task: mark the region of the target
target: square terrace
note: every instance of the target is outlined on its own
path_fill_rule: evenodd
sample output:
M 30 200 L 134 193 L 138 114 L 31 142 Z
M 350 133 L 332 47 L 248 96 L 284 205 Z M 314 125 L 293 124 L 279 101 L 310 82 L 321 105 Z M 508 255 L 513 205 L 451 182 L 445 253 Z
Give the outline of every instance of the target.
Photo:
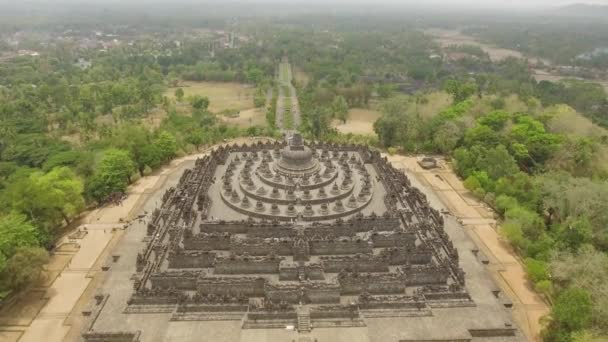
M 511 314 L 494 294 L 495 285 L 471 251 L 474 247 L 457 222 L 442 215 L 431 207 L 424 193 L 412 186 L 407 176 L 395 169 L 377 153 L 360 146 L 320 144 L 306 147 L 297 139 L 289 144 L 222 147 L 181 173 L 173 175 L 146 204 L 144 210 L 151 213 L 144 223 L 131 227 L 113 254 L 122 255 L 112 266 L 91 310 L 90 323 L 83 336 L 86 341 L 291 341 L 310 337 L 312 341 L 522 341 L 520 333 L 511 321 Z

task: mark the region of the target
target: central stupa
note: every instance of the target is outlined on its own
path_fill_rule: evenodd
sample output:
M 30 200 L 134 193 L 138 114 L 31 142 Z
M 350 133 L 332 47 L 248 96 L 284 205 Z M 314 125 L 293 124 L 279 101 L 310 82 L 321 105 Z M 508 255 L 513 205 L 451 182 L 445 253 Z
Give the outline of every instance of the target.
M 295 175 L 309 173 L 318 169 L 318 161 L 313 157 L 313 153 L 311 149 L 304 145 L 304 142 L 301 134 L 295 133 L 289 139 L 288 145 L 280 151 L 281 157 L 277 164 L 278 168 L 284 173 L 293 174 Z

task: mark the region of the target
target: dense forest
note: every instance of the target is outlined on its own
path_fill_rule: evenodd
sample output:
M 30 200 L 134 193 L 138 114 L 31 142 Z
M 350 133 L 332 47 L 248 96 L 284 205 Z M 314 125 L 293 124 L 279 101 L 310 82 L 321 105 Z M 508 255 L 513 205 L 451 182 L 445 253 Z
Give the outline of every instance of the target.
M 430 36 L 393 18 L 383 20 L 371 17 L 354 26 L 352 16 L 332 17 L 313 15 L 270 20 L 247 17 L 237 24 L 224 19 L 210 20 L 207 25 L 233 30 L 249 37 L 233 48 L 213 48 L 213 38 L 194 37 L 186 27 L 196 21 L 190 17 L 173 30 L 177 17 L 162 25 L 152 22 L 112 32 L 129 35 L 130 43 L 102 50 L 83 48 L 69 41 L 41 39 L 52 32 L 83 29 L 87 22 L 60 23 L 41 20 L 21 48 L 40 50 L 40 56 L 20 56 L 0 61 L 0 298 L 31 285 L 37 278 L 57 239 L 84 210 L 123 198 L 129 184 L 163 166 L 171 160 L 234 136 L 281 136 L 274 124 L 277 103 L 279 64 L 285 55 L 302 76 L 294 79 L 304 122 L 298 128 L 309 139 L 371 144 L 390 153 L 419 153 L 447 155 L 468 189 L 498 212 L 502 220 L 501 233 L 524 258 L 528 274 L 536 289 L 553 304 L 544 335 L 546 341 L 596 341 L 608 334 L 608 141 L 608 99 L 603 86 L 582 80 L 534 81 L 527 61 L 511 58 L 494 63 L 481 48 L 463 45 L 442 49 Z M 506 29 L 499 22 L 494 27 L 468 31 L 498 44 L 564 63 L 603 44 L 608 30 L 580 24 L 565 35 L 546 27 L 531 26 L 526 30 Z M 256 90 L 252 106 L 265 109 L 266 125 L 243 128 L 224 123 L 206 96 L 185 96 L 180 83 L 201 81 L 243 83 Z M 332 128 L 332 119 L 346 122 L 351 108 L 375 108 L 382 114 L 374 124 L 375 136 L 343 134 Z M 438 91 L 450 95 L 452 104 L 433 113 L 420 111 Z M 598 68 L 606 68 L 605 61 L 595 57 L 584 62 Z M 25 24 L 6 23 L 5 30 L 15 33 Z M 451 61 L 442 55 L 451 51 L 466 57 Z M 0 52 L 12 52 L 17 49 L 3 40 Z M 91 62 L 90 67 L 80 67 L 74 62 L 81 58 Z M 124 16 L 114 13 L 110 22 L 120 22 Z

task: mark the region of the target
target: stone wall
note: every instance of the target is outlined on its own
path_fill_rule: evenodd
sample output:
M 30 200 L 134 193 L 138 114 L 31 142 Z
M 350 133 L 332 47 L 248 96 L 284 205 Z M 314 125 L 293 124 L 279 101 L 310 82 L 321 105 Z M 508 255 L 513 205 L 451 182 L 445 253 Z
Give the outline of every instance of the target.
M 182 242 L 185 250 L 202 250 L 206 251 L 213 250 L 230 250 L 231 233 L 213 233 L 209 234 L 205 233 L 201 233 L 191 237 L 184 238 Z
M 368 254 L 364 255 L 359 254 L 352 257 L 320 257 L 325 272 L 330 272 L 337 273 L 343 270 L 348 270 L 362 272 L 388 272 L 389 270 L 387 260 L 379 257 Z
M 181 272 L 164 272 L 156 273 L 150 276 L 150 280 L 153 289 L 167 289 L 172 288 L 188 290 L 192 290 L 196 289 L 197 280 L 200 276 L 200 272 L 188 271 L 183 271 Z
M 87 332 L 82 335 L 85 342 L 140 342 L 140 331 L 132 332 L 92 332 Z
M 310 255 L 325 255 L 348 254 L 367 254 L 372 253 L 372 245 L 367 241 L 359 239 L 345 239 L 331 240 L 313 240 L 309 241 L 310 251 Z
M 206 295 L 210 294 L 217 295 L 243 296 L 252 297 L 260 297 L 264 296 L 264 287 L 267 281 L 263 278 L 243 277 L 207 277 L 198 279 L 196 286 L 197 291 L 201 294 Z
M 376 274 L 356 273 L 340 273 L 339 280 L 342 295 L 358 295 L 365 292 L 372 294 L 399 294 L 404 293 L 406 285 L 404 276 L 401 274 Z
M 241 257 L 239 258 L 221 258 L 216 260 L 214 271 L 215 274 L 274 274 L 279 273 L 279 264 L 281 260 L 280 258 L 269 258 Z
M 293 254 L 292 248 L 293 242 L 289 240 L 275 241 L 267 241 L 260 239 L 245 239 L 231 242 L 230 250 L 236 255 L 243 255 L 245 254 L 253 256 L 265 256 L 270 254 L 274 254 L 282 256 L 288 256 Z
M 318 264 L 311 264 L 304 266 L 299 266 L 295 264 L 288 265 L 281 265 L 279 271 L 279 281 L 287 281 L 308 280 L 323 280 L 325 279 L 323 267 Z
M 390 248 L 397 247 L 409 249 L 413 249 L 415 247 L 416 239 L 416 234 L 413 232 L 394 232 L 381 232 L 383 233 L 376 232 L 372 234 L 371 239 L 373 243 L 374 248 Z
M 414 285 L 437 284 L 446 284 L 448 277 L 450 273 L 446 268 L 442 266 L 432 265 L 409 265 L 402 267 L 402 272 L 406 275 L 406 279 L 407 285 Z
M 168 259 L 169 263 L 169 268 L 204 268 L 213 267 L 215 259 L 215 254 L 211 252 L 204 251 L 188 250 L 176 250 L 170 254 Z
M 295 304 L 304 303 L 322 304 L 327 303 L 339 303 L 341 289 L 337 284 L 317 283 L 304 283 L 300 285 L 284 284 L 270 285 L 268 283 L 265 289 L 267 300 L 274 302 L 283 302 Z
M 393 248 L 385 250 L 381 253 L 382 256 L 388 258 L 390 265 L 417 264 L 427 264 L 431 262 L 433 255 L 432 250 L 429 249 L 423 246 L 414 249 L 400 248 Z

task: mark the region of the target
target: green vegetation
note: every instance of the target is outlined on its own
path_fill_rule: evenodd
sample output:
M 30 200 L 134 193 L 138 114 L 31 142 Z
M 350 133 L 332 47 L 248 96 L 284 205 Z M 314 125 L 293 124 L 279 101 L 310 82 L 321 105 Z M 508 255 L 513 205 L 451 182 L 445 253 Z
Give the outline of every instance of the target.
M 527 270 L 538 291 L 555 301 L 550 323 L 546 330 L 546 339 L 550 341 L 569 341 L 582 331 L 586 330 L 607 334 L 608 316 L 603 314 L 607 298 L 603 282 L 608 281 L 608 266 L 600 264 L 608 251 L 608 201 L 608 170 L 603 163 L 593 163 L 608 150 L 605 130 L 595 126 L 599 134 L 582 134 L 574 127 L 556 132 L 555 127 L 565 127 L 556 122 L 564 119 L 554 107 L 542 107 L 530 98 L 525 111 L 513 111 L 506 104 L 499 110 L 494 110 L 492 96 L 471 97 L 472 91 L 460 97 L 461 91 L 451 91 L 456 103 L 431 117 L 422 117 L 411 107 L 412 97 L 395 97 L 385 101 L 382 107 L 383 115 L 374 125 L 382 146 L 397 147 L 404 151 L 442 153 L 452 155 L 456 172 L 463 177 L 465 187 L 498 211 L 505 218 L 500 232 L 524 257 Z M 580 274 L 588 271 L 586 283 L 579 281 Z M 467 85 L 451 84 L 452 89 L 461 89 Z M 594 265 L 583 265 L 583 260 L 594 261 Z
M 274 67 L 272 63 L 254 63 L 256 47 L 243 47 L 250 53 L 246 62 L 240 54 L 228 51 L 218 53 L 216 57 L 210 57 L 206 45 L 194 42 L 175 50 L 171 56 L 153 58 L 145 44 L 128 46 L 101 53 L 90 52 L 91 68 L 81 69 L 71 64 L 77 51 L 69 48 L 63 50 L 49 49 L 39 58 L 19 58 L 0 63 L 0 84 L 11 85 L 0 87 L 0 231 L 0 298 L 36 281 L 50 249 L 61 232 L 85 207 L 119 199 L 134 180 L 162 166 L 175 157 L 228 138 L 244 135 L 275 135 L 273 128 L 251 127 L 241 129 L 221 124 L 209 110 L 210 100 L 202 95 L 185 96 L 183 89 L 177 88 L 174 92 L 177 103 L 163 95 L 167 83 L 174 84 L 180 79 L 223 80 L 240 80 L 256 85 L 258 97 L 265 94 Z
M 243 36 L 235 48 L 225 46 L 225 35 L 216 31 L 227 23 L 206 9 L 193 17 L 183 14 L 159 18 L 139 14 L 106 14 L 101 20 L 96 11 L 91 22 L 83 23 L 80 16 L 58 16 L 25 23 L 5 15 L 1 23 L 0 53 L 14 53 L 18 49 L 38 49 L 41 56 L 0 59 L 0 297 L 35 283 L 57 237 L 85 208 L 118 199 L 133 181 L 158 169 L 174 158 L 228 138 L 245 135 L 276 135 L 276 112 L 279 90 L 284 94 L 284 128 L 298 128 L 309 138 L 385 147 L 388 152 L 436 153 L 450 156 L 467 189 L 498 211 L 503 219 L 501 233 L 520 252 L 533 285 L 555 305 L 544 336 L 547 341 L 590 341 L 608 334 L 608 256 L 608 132 L 608 99 L 601 85 L 576 79 L 536 82 L 530 71 L 541 63 L 511 58 L 494 63 L 480 47 L 466 44 L 441 48 L 432 38 L 411 25 L 468 26 L 468 32 L 490 42 L 568 66 L 568 75 L 595 78 L 606 65 L 606 57 L 600 54 L 581 59 L 576 56 L 594 51 L 606 42 L 605 22 L 575 18 L 554 20 L 478 18 L 441 16 L 421 19 L 417 14 L 389 13 L 354 20 L 352 15 L 288 15 L 280 19 L 259 21 L 253 13 L 245 20 L 230 20 L 230 30 Z M 379 110 L 383 115 L 373 124 L 377 137 L 342 134 L 331 128 L 332 119 L 347 123 L 349 109 Z M 95 24 L 123 40 L 109 49 L 84 48 L 61 36 L 66 32 L 89 32 Z M 266 127 L 239 128 L 223 124 L 219 115 L 251 107 L 266 108 Z M 302 115 L 301 127 L 295 127 L 290 98 L 291 69 L 284 56 L 306 77 L 296 90 Z M 17 47 L 7 43 L 15 36 L 29 35 L 31 31 L 46 38 L 22 38 Z M 231 82 L 238 93 L 204 82 Z M 91 67 L 80 68 L 73 63 L 81 57 L 91 61 Z M 219 107 L 216 98 L 232 98 Z M 224 15 L 236 18 L 232 6 Z M 214 29 L 201 28 L 201 14 L 206 25 Z M 266 104 L 270 88 L 274 99 Z

